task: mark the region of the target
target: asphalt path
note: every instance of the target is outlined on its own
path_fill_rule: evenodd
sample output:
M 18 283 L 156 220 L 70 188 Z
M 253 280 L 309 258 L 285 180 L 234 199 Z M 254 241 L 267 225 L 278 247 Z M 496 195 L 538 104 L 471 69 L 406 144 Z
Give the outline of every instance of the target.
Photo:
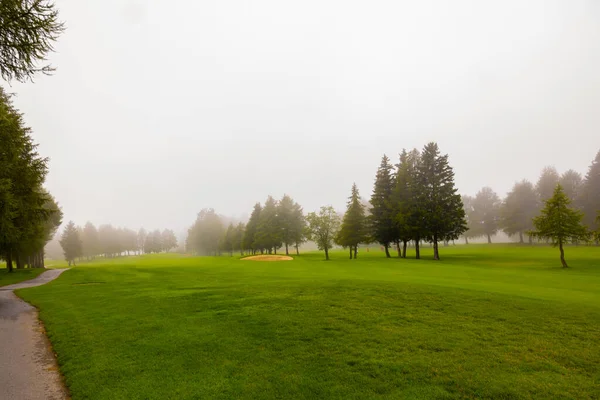
M 37 309 L 19 298 L 14 294 L 12 290 L 42 285 L 56 278 L 67 269 L 56 269 L 46 271 L 34 279 L 19 283 L 0 287 L 0 400 L 59 400 L 68 399 L 68 394 L 63 384 L 55 357 L 38 316 Z

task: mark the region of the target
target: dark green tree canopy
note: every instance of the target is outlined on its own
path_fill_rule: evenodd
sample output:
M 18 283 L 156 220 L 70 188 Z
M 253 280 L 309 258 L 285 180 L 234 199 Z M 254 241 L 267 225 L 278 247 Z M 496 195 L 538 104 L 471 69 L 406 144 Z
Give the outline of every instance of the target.
M 44 0 L 1 0 L 0 5 L 0 76 L 7 81 L 15 80 L 20 81 L 31 80 L 36 73 L 50 74 L 54 69 L 45 61 L 48 54 L 53 51 L 53 44 L 64 29 L 64 25 L 58 20 L 58 13 L 52 1 Z
M 386 256 L 390 257 L 388 248 L 390 244 L 396 240 L 398 235 L 396 223 L 394 217 L 394 206 L 392 197 L 395 185 L 393 173 L 393 168 L 388 157 L 384 154 L 377 172 L 374 187 L 370 202 L 372 207 L 370 211 L 370 220 L 371 234 L 374 240 L 385 246 Z
M 421 154 L 421 161 L 418 167 L 417 178 L 418 191 L 417 200 L 422 210 L 422 226 L 425 238 L 433 244 L 434 252 L 434 259 L 439 259 L 438 241 L 458 239 L 467 229 L 464 209 L 461 197 L 457 192 L 454 183 L 454 173 L 448 162 L 448 155 L 441 155 L 437 144 L 433 142 L 426 145 Z
M 365 211 L 360 199 L 360 195 L 356 184 L 354 183 L 351 190 L 351 195 L 347 204 L 347 209 L 342 221 L 341 227 L 334 241 L 339 245 L 350 248 L 350 257 L 351 259 L 353 254 L 355 259 L 357 256 L 357 250 L 358 244 L 363 243 L 367 240 L 366 222 Z

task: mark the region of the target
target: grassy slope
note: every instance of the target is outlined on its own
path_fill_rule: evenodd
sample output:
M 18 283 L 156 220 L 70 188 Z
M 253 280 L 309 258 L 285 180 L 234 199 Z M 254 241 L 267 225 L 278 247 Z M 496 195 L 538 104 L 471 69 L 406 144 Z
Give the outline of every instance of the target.
M 201 398 L 459 398 L 594 398 L 600 396 L 600 248 L 567 249 L 573 269 L 558 269 L 556 249 L 509 246 L 459 246 L 442 249 L 443 261 L 383 259 L 380 252 L 361 253 L 358 261 L 345 260 L 345 253 L 334 254 L 334 261 L 324 263 L 320 254 L 305 255 L 291 262 L 242 262 L 228 257 L 210 258 L 142 257 L 92 264 L 68 271 L 58 280 L 44 286 L 18 291 L 21 296 L 39 307 L 74 399 Z
M 12 273 L 9 273 L 5 267 L 0 269 L 0 287 L 32 279 L 36 277 L 45 271 L 45 269 L 14 269 Z

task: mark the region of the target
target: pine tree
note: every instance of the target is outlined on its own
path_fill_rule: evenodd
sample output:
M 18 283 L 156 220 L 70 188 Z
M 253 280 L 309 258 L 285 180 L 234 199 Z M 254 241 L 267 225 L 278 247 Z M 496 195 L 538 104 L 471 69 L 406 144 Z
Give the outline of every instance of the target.
M 78 230 L 72 220 L 67 225 L 64 230 L 60 240 L 60 244 L 63 250 L 65 259 L 70 267 L 72 263 L 75 265 L 75 259 L 83 255 L 82 248 L 82 243 L 79 234 Z
M 559 247 L 561 264 L 564 268 L 568 267 L 564 257 L 564 250 L 563 245 L 573 242 L 584 241 L 588 240 L 590 235 L 588 230 L 582 223 L 583 214 L 578 210 L 574 209 L 570 206 L 571 202 L 560 185 L 557 185 L 555 189 L 552 197 L 545 201 L 545 205 L 539 216 L 535 217 L 533 221 L 535 230 L 530 231 L 530 235 L 541 238 L 550 239 L 553 245 Z
M 425 146 L 421 155 L 421 162 L 418 168 L 418 177 L 419 193 L 417 198 L 422 210 L 422 225 L 425 238 L 433 244 L 434 254 L 434 259 L 439 260 L 439 253 L 438 242 L 456 239 L 467 230 L 464 209 L 461 198 L 454 185 L 454 173 L 448 162 L 448 155 L 440 155 L 438 145 L 433 142 Z
M 395 178 L 395 185 L 392 197 L 392 203 L 393 217 L 396 228 L 397 237 L 403 244 L 402 252 L 398 255 L 406 259 L 407 243 L 415 238 L 414 221 L 414 214 L 416 206 L 415 201 L 414 184 L 416 176 L 416 167 L 420 156 L 418 151 L 414 150 L 410 153 L 403 149 L 400 155 L 400 160 L 397 166 L 397 172 Z
M 308 226 L 307 229 L 308 237 L 315 242 L 320 250 L 324 250 L 326 259 L 329 260 L 329 250 L 333 245 L 333 241 L 337 234 L 340 224 L 340 218 L 332 206 L 322 206 L 318 214 L 314 212 L 309 213 L 307 217 Z
M 366 223 L 365 211 L 360 199 L 359 190 L 354 182 L 351 192 L 351 195 L 347 204 L 347 209 L 342 221 L 341 227 L 335 239 L 336 243 L 344 247 L 348 247 L 350 252 L 350 259 L 357 259 L 358 244 L 363 243 L 367 240 Z
M 286 194 L 282 198 L 279 202 L 277 208 L 277 214 L 281 235 L 281 239 L 285 247 L 285 254 L 289 256 L 289 246 L 294 244 L 294 228 L 295 223 L 294 206 L 294 202 L 292 198 Z
M 140 253 L 140 254 L 144 253 L 144 247 L 147 234 L 146 230 L 144 228 L 140 228 L 140 229 L 137 234 L 137 249 Z
M 538 201 L 536 192 L 532 183 L 524 179 L 523 181 L 515 183 L 512 189 L 507 195 L 502 204 L 500 212 L 501 219 L 500 223 L 504 232 L 510 236 L 518 234 L 520 243 L 524 242 L 523 234 L 533 229 L 533 219 L 536 215 L 538 211 Z M 531 244 L 531 236 L 529 240 Z
M 254 255 L 258 249 L 260 251 L 256 237 L 259 221 L 260 223 L 260 215 L 262 212 L 262 207 L 260 203 L 256 203 L 253 210 L 251 214 L 244 233 L 243 242 L 243 248 L 248 250 Z
M 600 151 L 599 151 L 589 168 L 585 178 L 581 192 L 580 202 L 584 215 L 584 223 L 592 230 L 600 229 L 600 224 L 596 219 L 597 212 L 600 211 Z
M 291 228 L 290 236 L 294 245 L 296 250 L 296 254 L 299 255 L 299 245 L 304 242 L 306 238 L 305 236 L 307 225 L 306 219 L 303 212 L 303 208 L 299 204 L 295 202 L 293 207 L 292 220 L 293 222 Z
M 282 241 L 281 228 L 277 212 L 278 208 L 276 200 L 272 196 L 268 196 L 264 206 L 260 214 L 259 222 L 255 236 L 255 239 L 258 243 L 260 247 L 266 249 L 270 255 L 271 252 L 277 253 L 277 249 L 281 247 Z
M 398 234 L 394 214 L 394 205 L 392 196 L 395 184 L 393 174 L 393 168 L 388 157 L 384 154 L 377 172 L 373 191 L 370 202 L 372 206 L 370 220 L 371 234 L 375 241 L 379 242 L 385 249 L 386 257 L 390 258 L 389 248 L 390 244 L 398 239 Z

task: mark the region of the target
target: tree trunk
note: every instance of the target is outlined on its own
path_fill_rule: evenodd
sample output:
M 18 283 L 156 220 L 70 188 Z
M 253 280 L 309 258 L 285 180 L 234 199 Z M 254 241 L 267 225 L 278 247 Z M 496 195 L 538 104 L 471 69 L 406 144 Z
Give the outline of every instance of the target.
M 490 234 L 487 234 L 488 244 L 491 244 L 492 242 Z
M 358 245 L 355 245 L 354 248 L 354 259 L 357 259 L 357 251 Z
M 326 261 L 327 260 L 329 260 L 328 248 L 326 246 L 324 250 L 325 252 Z
M 416 255 L 416 259 L 420 259 L 420 248 L 419 239 L 415 240 L 415 247 Z
M 389 251 L 389 244 L 385 244 L 384 248 L 385 248 L 386 259 L 387 258 L 391 258 Z
M 524 243 L 523 232 L 519 232 L 519 243 L 523 244 Z
M 402 258 L 406 258 L 407 246 L 407 241 L 405 240 L 404 239 L 403 243 Z
M 468 239 L 465 235 L 464 240 L 465 238 L 465 244 L 468 245 L 469 243 Z
M 295 247 L 296 249 L 296 254 L 299 255 L 299 246 L 297 242 Z
M 349 246 L 349 258 L 352 259 L 353 257 L 353 246 Z
M 17 254 L 16 257 L 16 265 L 17 269 L 22 269 L 24 268 L 23 259 L 22 261 L 22 256 L 19 254 Z
M 288 243 L 286 241 L 285 248 L 286 252 L 286 256 L 290 256 L 289 255 Z
M 568 268 L 568 266 L 565 260 L 564 256 L 564 252 L 563 245 L 562 241 L 559 241 L 560 256 L 561 262 L 563 268 Z
M 444 247 L 448 247 L 449 245 L 449 241 L 448 240 L 444 240 Z
M 398 239 L 395 243 L 396 245 L 397 253 L 399 258 L 401 258 L 401 253 L 400 242 Z
M 439 260 L 439 250 L 438 241 L 436 237 L 434 236 L 433 244 L 434 254 L 434 260 Z
M 10 250 L 8 250 L 8 252 L 6 256 L 6 261 L 8 272 L 13 272 L 13 268 L 12 255 Z
M 528 241 L 531 246 L 533 243 L 532 237 L 530 236 L 528 236 Z

